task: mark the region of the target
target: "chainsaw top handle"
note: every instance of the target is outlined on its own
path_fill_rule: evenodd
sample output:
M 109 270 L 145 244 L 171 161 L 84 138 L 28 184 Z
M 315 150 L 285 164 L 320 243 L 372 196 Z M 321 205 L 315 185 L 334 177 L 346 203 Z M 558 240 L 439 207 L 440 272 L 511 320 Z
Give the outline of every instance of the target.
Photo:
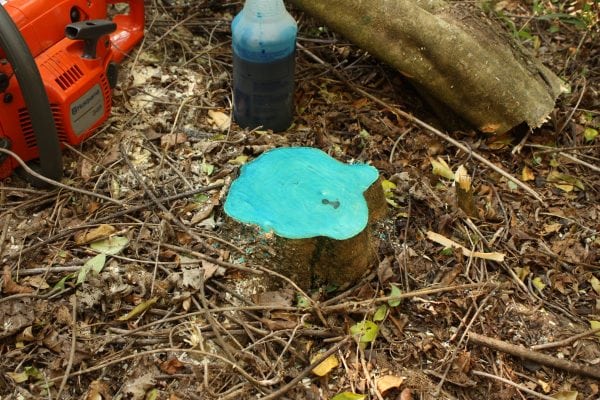
M 46 91 L 37 66 L 29 49 L 19 30 L 3 6 L 0 3 L 0 45 L 13 69 L 16 78 L 18 82 L 30 116 L 33 130 L 39 151 L 40 167 L 40 172 L 43 176 L 55 180 L 60 180 L 62 176 L 62 156 L 59 139 L 53 116 Z

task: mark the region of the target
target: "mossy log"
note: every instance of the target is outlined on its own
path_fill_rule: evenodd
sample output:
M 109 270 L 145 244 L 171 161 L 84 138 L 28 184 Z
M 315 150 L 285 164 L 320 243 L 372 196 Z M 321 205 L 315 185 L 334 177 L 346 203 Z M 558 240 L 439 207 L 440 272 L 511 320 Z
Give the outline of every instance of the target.
M 240 175 L 232 184 L 224 206 L 226 214 L 238 223 L 257 227 L 250 232 L 259 232 L 256 241 L 273 251 L 267 252 L 253 252 L 270 268 L 288 277 L 305 290 L 324 285 L 346 286 L 358 280 L 377 260 L 378 239 L 376 225 L 386 215 L 386 204 L 377 169 L 365 164 L 343 164 L 317 149 L 301 147 L 273 149 L 242 167 Z
M 440 0 L 289 0 L 297 7 L 323 21 L 333 30 L 393 67 L 406 76 L 435 108 L 445 108 L 483 132 L 492 133 L 503 133 L 524 122 L 531 127 L 539 127 L 552 111 L 558 95 L 565 90 L 563 82 L 552 72 L 524 50 L 497 22 L 487 17 L 477 5 L 469 2 L 447 2 Z

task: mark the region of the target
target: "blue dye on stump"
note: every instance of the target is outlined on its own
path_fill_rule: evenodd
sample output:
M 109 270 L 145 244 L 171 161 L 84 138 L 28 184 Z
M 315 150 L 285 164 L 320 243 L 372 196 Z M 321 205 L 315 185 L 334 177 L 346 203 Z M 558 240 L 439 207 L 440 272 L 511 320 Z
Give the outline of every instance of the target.
M 224 206 L 226 214 L 238 221 L 259 226 L 263 230 L 291 240 L 323 236 L 339 240 L 351 238 L 365 229 L 368 219 L 368 207 L 363 193 L 378 179 L 378 171 L 374 167 L 364 164 L 345 164 L 334 159 L 321 150 L 303 147 L 276 149 L 269 151 L 242 167 L 240 175 L 232 184 Z

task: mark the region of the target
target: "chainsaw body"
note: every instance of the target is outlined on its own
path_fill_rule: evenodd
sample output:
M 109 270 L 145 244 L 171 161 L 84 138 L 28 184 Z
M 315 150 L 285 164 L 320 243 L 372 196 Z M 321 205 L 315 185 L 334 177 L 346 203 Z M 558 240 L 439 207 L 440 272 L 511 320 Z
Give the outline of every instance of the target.
M 46 93 L 56 129 L 48 134 L 58 135 L 59 142 L 75 145 L 84 140 L 108 118 L 111 107 L 111 89 L 116 84 L 117 64 L 142 39 L 144 24 L 144 7 L 143 0 L 120 1 L 116 0 L 12 0 L 0 1 L 25 41 L 37 66 Z M 38 145 L 32 121 L 37 115 L 30 115 L 21 87 L 10 64 L 6 59 L 4 50 L 0 47 L 0 146 L 11 150 L 26 162 L 39 158 L 41 150 Z M 0 179 L 9 176 L 18 164 L 13 158 L 0 153 Z M 124 9 L 125 13 L 116 15 L 109 19 L 107 9 L 113 4 Z

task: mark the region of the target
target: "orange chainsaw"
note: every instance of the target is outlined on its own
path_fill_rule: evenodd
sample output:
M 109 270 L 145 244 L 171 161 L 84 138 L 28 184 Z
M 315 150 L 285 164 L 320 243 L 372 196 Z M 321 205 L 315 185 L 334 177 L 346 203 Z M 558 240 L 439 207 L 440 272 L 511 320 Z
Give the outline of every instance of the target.
M 111 106 L 111 90 L 117 82 L 117 65 L 142 38 L 144 30 L 144 0 L 0 0 L 0 148 L 9 149 L 26 162 L 39 159 L 39 172 L 45 177 L 58 180 L 62 177 L 62 143 L 76 145 L 83 141 L 109 117 Z M 18 165 L 16 160 L 0 151 L 0 179 L 7 178 Z

